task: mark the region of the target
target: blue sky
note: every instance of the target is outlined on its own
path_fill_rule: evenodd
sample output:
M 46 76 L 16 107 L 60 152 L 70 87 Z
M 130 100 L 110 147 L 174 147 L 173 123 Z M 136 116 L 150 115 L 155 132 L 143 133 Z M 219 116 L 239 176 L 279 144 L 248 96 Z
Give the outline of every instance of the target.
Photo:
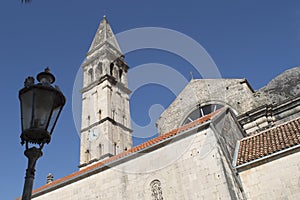
M 79 162 L 79 137 L 76 131 L 72 116 L 72 91 L 76 74 L 81 64 L 84 59 L 102 16 L 106 15 L 115 33 L 139 27 L 163 27 L 178 31 L 187 35 L 195 40 L 205 48 L 216 64 L 223 78 L 247 78 L 254 89 L 258 89 L 268 83 L 271 79 L 285 70 L 300 65 L 300 4 L 297 0 L 291 1 L 240 1 L 236 0 L 224 1 L 168 1 L 136 1 L 109 1 L 89 0 L 85 1 L 73 0 L 60 1 L 56 0 L 33 0 L 32 4 L 24 5 L 17 0 L 3 0 L 0 7 L 0 27 L 1 84 L 2 88 L 1 107 L 2 113 L 0 122 L 2 129 L 0 146 L 1 150 L 0 191 L 0 199 L 13 199 L 21 195 L 27 161 L 23 154 L 24 147 L 20 146 L 20 114 L 18 96 L 18 90 L 22 88 L 24 79 L 28 76 L 35 75 L 48 66 L 56 76 L 58 84 L 66 96 L 67 102 L 56 128 L 50 145 L 44 146 L 44 156 L 38 160 L 34 189 L 46 183 L 46 177 L 49 172 L 53 173 L 55 178 L 59 178 L 77 170 Z M 142 126 L 149 124 L 148 109 L 153 104 L 161 104 L 165 107 L 174 99 L 174 95 L 165 88 L 148 84 L 132 95 L 132 118 Z M 128 63 L 132 68 L 145 63 L 159 63 L 170 66 L 177 70 L 188 79 L 193 68 L 190 64 L 183 59 L 171 53 L 159 50 L 152 50 L 146 49 L 125 54 Z

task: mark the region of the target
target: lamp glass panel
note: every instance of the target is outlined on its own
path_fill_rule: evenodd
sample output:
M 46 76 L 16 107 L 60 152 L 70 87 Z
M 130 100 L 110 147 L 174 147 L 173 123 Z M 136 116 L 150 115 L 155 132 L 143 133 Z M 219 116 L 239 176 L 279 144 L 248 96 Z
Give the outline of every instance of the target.
M 50 118 L 50 114 L 51 114 L 54 101 L 54 93 L 48 90 L 39 89 L 35 89 L 34 98 L 34 106 L 33 115 L 32 128 L 40 128 L 46 130 Z
M 53 131 L 53 126 L 54 126 L 57 120 L 59 114 L 62 107 L 60 106 L 55 108 L 54 109 L 52 113 L 48 128 L 48 131 L 51 135 L 52 129 Z
M 31 124 L 32 116 L 32 112 L 33 96 L 33 92 L 34 91 L 30 90 L 20 95 L 21 109 L 22 126 L 22 130 L 25 130 L 30 128 Z

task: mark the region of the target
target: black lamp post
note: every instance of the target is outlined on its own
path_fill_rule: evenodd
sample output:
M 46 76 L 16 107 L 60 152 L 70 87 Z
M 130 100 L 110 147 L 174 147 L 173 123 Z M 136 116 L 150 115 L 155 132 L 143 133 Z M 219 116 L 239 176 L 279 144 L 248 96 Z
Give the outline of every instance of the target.
M 55 77 L 50 72 L 49 68 L 46 68 L 45 71 L 38 74 L 36 79 L 40 82 L 35 85 L 33 77 L 28 77 L 24 83 L 24 87 L 19 92 L 19 96 L 21 108 L 21 119 L 22 125 L 21 144 L 26 146 L 24 153 L 28 160 L 28 166 L 26 172 L 25 181 L 23 191 L 22 200 L 30 200 L 32 192 L 35 170 L 35 165 L 38 158 L 42 156 L 42 149 L 45 143 L 50 143 L 52 133 L 58 118 L 65 103 L 65 98 L 63 94 L 56 85 L 54 88 L 51 84 L 55 81 Z M 34 146 L 29 148 L 29 144 Z

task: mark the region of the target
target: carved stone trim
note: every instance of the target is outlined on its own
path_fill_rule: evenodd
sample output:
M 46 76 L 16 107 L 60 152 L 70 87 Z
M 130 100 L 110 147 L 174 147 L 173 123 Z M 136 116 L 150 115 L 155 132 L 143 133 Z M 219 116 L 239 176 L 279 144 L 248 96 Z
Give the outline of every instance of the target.
M 157 180 L 153 180 L 150 184 L 152 195 L 151 193 L 152 199 L 153 200 L 163 200 L 162 192 L 161 183 L 160 181 L 156 179 Z

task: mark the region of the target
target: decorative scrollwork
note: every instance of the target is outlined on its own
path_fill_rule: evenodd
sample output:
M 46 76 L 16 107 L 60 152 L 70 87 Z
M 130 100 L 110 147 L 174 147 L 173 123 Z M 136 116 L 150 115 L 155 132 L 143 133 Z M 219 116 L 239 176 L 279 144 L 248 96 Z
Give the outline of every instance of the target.
M 152 199 L 155 200 L 163 200 L 162 192 L 161 183 L 160 181 L 156 179 L 157 180 L 153 180 L 150 184 L 152 195 Z

